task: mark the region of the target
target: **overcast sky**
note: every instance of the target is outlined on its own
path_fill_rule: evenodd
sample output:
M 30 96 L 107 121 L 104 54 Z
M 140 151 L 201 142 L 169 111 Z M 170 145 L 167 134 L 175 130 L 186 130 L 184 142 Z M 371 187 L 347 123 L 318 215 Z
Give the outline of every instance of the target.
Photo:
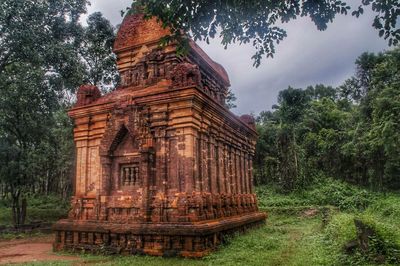
M 288 87 L 303 88 L 309 85 L 322 84 L 335 86 L 339 85 L 354 73 L 354 62 L 359 55 L 364 52 L 377 52 L 388 49 L 386 42 L 378 36 L 377 31 L 371 27 L 373 17 L 372 12 L 367 12 L 358 19 L 351 16 L 338 16 L 333 23 L 328 25 L 328 29 L 322 32 L 317 30 L 309 18 L 301 18 L 283 25 L 288 35 L 276 48 L 276 53 L 273 59 L 265 58 L 259 68 L 254 68 L 251 56 L 255 53 L 252 45 L 230 45 L 226 51 L 219 43 L 218 39 L 213 40 L 210 45 L 203 43 L 198 43 L 209 55 L 212 59 L 223 65 L 229 74 L 233 91 L 237 97 L 237 108 L 233 110 L 236 114 L 253 113 L 257 114 L 263 110 L 269 110 L 276 100 L 279 91 Z M 91 0 L 92 4 L 89 8 L 88 13 L 99 11 L 115 25 L 120 24 L 122 20 L 120 12 L 131 4 L 132 0 Z

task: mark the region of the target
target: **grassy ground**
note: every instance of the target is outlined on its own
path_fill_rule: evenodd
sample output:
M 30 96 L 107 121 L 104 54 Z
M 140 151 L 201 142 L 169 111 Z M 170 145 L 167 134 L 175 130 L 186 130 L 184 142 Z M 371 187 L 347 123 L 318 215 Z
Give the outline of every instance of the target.
M 335 181 L 316 185 L 306 191 L 300 191 L 286 195 L 279 194 L 270 188 L 262 187 L 258 188 L 259 206 L 270 214 L 265 226 L 252 230 L 245 234 L 233 237 L 228 243 L 221 246 L 219 250 L 202 259 L 192 260 L 177 258 L 164 258 L 144 256 L 115 257 L 82 255 L 82 264 L 111 265 L 182 265 L 186 266 L 191 265 L 298 265 L 375 265 L 379 264 L 390 265 L 400 265 L 400 195 L 393 193 L 387 194 L 370 192 Z M 371 239 L 370 249 L 366 253 L 357 248 L 351 255 L 344 252 L 345 245 L 356 238 L 355 219 L 359 219 L 372 228 L 376 234 Z M 74 262 L 68 262 L 38 263 L 40 262 L 27 265 L 81 265 Z
M 94 256 L 83 256 L 84 260 L 81 264 L 112 265 L 156 265 L 161 266 L 180 265 L 184 266 L 193 265 L 292 265 L 316 265 L 308 263 L 310 262 L 309 256 L 314 254 L 314 244 L 309 242 L 314 235 L 320 233 L 322 228 L 321 216 L 309 217 L 305 217 L 301 215 L 271 214 L 265 226 L 250 231 L 246 234 L 233 237 L 230 242 L 220 247 L 218 251 L 205 258 L 195 260 L 191 259 L 169 258 L 164 258 L 144 256 L 116 257 Z M 35 263 L 27 265 L 75 265 L 77 262 L 48 262 L 46 263 Z M 318 255 L 314 258 L 318 261 Z
M 26 224 L 33 222 L 53 223 L 61 218 L 66 217 L 69 207 L 69 202 L 63 199 L 61 199 L 55 196 L 42 196 L 40 197 L 32 197 L 28 198 L 28 204 L 27 211 Z M 10 206 L 10 202 L 4 200 L 0 202 L 0 228 L 5 226 L 8 227 L 12 227 L 12 214 Z M 9 239 L 33 237 L 42 235 L 43 234 L 36 231 L 30 233 L 17 232 L 13 233 L 0 233 L 0 240 Z
M 55 222 L 62 217 L 66 216 L 69 206 L 69 202 L 64 199 L 61 199 L 53 195 L 49 196 L 33 197 L 27 198 L 28 205 L 27 210 L 27 214 L 26 223 L 37 221 L 50 222 Z M 0 226 L 8 226 L 12 225 L 12 213 L 10 207 L 10 202 L 4 200 L 0 202 Z

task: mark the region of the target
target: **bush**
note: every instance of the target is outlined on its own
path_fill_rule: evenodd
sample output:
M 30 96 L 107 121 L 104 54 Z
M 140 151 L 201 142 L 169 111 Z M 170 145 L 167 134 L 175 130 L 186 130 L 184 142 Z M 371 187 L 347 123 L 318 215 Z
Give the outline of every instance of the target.
M 333 216 L 325 229 L 323 233 L 326 248 L 332 250 L 330 252 L 340 254 L 338 264 L 351 265 L 361 265 L 381 263 L 400 265 L 400 212 L 399 208 L 400 200 L 399 196 L 391 195 L 387 196 L 379 195 L 375 199 L 365 211 L 352 213 L 340 213 Z M 366 226 L 371 229 L 373 233 L 368 238 L 368 250 L 362 250 L 359 245 L 358 238 L 358 233 L 355 224 L 356 219 Z M 346 254 L 345 246 L 352 242 L 358 245 L 353 253 Z
M 330 179 L 326 179 L 325 181 L 315 185 L 311 190 L 308 190 L 303 193 L 305 198 L 309 199 L 314 205 L 330 205 L 338 207 L 341 210 L 349 210 L 353 211 L 362 210 L 366 209 L 373 201 L 374 197 L 373 193 L 366 190 L 346 183 L 341 181 Z
M 26 223 L 29 223 L 33 221 L 54 222 L 61 218 L 66 217 L 69 207 L 69 202 L 55 195 L 44 196 L 40 195 L 35 195 L 27 199 L 28 204 L 27 209 L 27 216 Z M 6 204 L 6 200 L 3 206 L 0 206 L 0 225 L 12 225 L 12 214 L 10 204 Z
M 366 254 L 369 261 L 375 261 L 379 259 L 388 263 L 393 264 L 400 265 L 400 235 L 398 226 L 381 219 L 381 217 L 377 218 L 377 217 L 368 213 L 361 214 L 360 220 L 365 224 L 369 226 L 376 233 L 369 237 L 369 246 L 368 250 Z
M 384 219 L 386 220 L 390 220 L 393 224 L 395 224 L 400 227 L 400 199 L 399 195 L 391 194 L 387 195 L 383 195 L 375 200 L 366 211 L 368 213 L 372 215 L 379 216 Z
M 327 226 L 324 231 L 326 240 L 332 242 L 330 243 L 335 249 L 339 250 L 343 248 L 345 244 L 355 239 L 356 239 L 356 228 L 354 222 L 355 215 L 351 214 L 344 213 L 340 213 L 333 216 L 330 222 Z
M 278 193 L 274 187 L 261 186 L 256 188 L 256 192 L 258 200 L 259 207 L 263 209 L 273 207 L 286 207 L 303 206 L 308 204 L 308 202 L 300 197 L 295 193 L 287 194 L 282 194 Z
M 337 180 L 326 178 L 324 181 L 314 184 L 306 189 L 300 190 L 287 194 L 281 194 L 273 187 L 261 186 L 263 187 L 257 187 L 256 191 L 261 209 L 262 208 L 275 207 L 286 207 L 293 206 L 291 207 L 306 206 L 326 206 L 328 205 L 337 207 L 341 210 L 352 211 L 364 210 L 374 201 L 375 197 L 373 193 L 368 191 Z

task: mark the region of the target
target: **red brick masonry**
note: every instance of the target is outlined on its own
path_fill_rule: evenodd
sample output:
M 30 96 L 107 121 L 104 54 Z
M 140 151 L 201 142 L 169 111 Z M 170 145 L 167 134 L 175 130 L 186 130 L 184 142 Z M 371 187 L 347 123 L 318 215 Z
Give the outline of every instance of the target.
M 252 117 L 248 115 L 237 117 L 226 108 L 225 101 L 230 80 L 223 67 L 213 61 L 192 41 L 189 55 L 177 58 L 175 43 L 162 48 L 158 45 L 159 39 L 169 33 L 155 19 L 145 20 L 140 14 L 126 17 L 120 29 L 114 48 L 121 77 L 121 86 L 102 97 L 97 87 L 84 85 L 77 92 L 77 104 L 69 112 L 75 123 L 74 134 L 77 162 L 74 184 L 75 190 L 68 218 L 60 221 L 52 228 L 56 231 L 55 250 L 80 250 L 112 253 L 199 257 L 206 255 L 222 242 L 226 235 L 263 223 L 266 217 L 265 213 L 259 212 L 253 186 L 253 170 L 252 163 L 257 135 Z

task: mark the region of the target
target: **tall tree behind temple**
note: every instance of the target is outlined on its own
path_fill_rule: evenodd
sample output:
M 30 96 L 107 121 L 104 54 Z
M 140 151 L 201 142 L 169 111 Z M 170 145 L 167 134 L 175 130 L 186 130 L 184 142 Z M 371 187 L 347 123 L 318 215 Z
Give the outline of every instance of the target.
M 1 101 L 0 132 L 1 145 L 0 150 L 2 164 L 0 175 L 0 179 L 4 195 L 11 198 L 14 223 L 17 226 L 24 223 L 26 207 L 25 200 L 26 195 L 36 184 L 39 177 L 45 175 L 43 169 L 47 162 L 49 134 L 54 123 L 53 114 L 58 107 L 58 95 L 64 90 L 74 88 L 82 79 L 82 69 L 78 56 L 74 51 L 77 46 L 77 37 L 81 27 L 78 23 L 79 15 L 85 12 L 87 2 L 83 0 L 79 1 L 17 1 L 5 0 L 0 2 L 0 97 Z
M 15 64 L 7 66 L 7 76 L 3 75 L 0 76 L 0 83 L 2 87 L 0 101 L 0 161 L 1 165 L 0 169 L 0 179 L 2 183 L 12 200 L 13 220 L 15 225 L 24 224 L 25 211 L 23 202 L 25 194 L 30 191 L 39 176 L 44 174 L 41 168 L 46 165 L 47 151 L 46 147 L 49 139 L 49 130 L 53 125 L 52 114 L 57 107 L 56 93 L 46 84 L 45 75 L 42 70 L 38 67 L 26 64 Z M 44 163 L 40 161 L 44 159 Z
M 75 52 L 78 43 L 76 37 L 79 33 L 81 27 L 79 23 L 79 16 L 86 11 L 87 0 L 43 1 L 38 1 L 28 0 L 24 1 L 4 0 L 0 2 L 0 75 L 6 75 L 7 67 L 15 63 L 28 62 L 35 66 L 39 66 L 49 74 L 52 74 L 52 85 L 61 85 L 55 81 L 62 81 L 63 87 L 70 89 L 74 88 L 76 84 L 81 82 L 82 75 L 81 74 L 82 68 L 77 62 L 79 61 L 78 56 Z
M 380 189 L 400 187 L 400 130 L 398 121 L 400 117 L 400 80 L 399 76 L 400 62 L 400 47 L 392 51 L 376 55 L 364 53 L 356 60 L 356 75 L 348 80 L 341 87 L 335 88 L 319 85 L 302 90 L 295 90 L 290 88 L 281 92 L 275 110 L 271 112 L 262 112 L 257 120 L 260 139 L 257 148 L 255 164 L 256 170 L 256 180 L 261 183 L 274 183 L 278 185 L 285 191 L 305 186 L 319 178 L 333 177 L 358 184 Z M 285 143 L 285 156 L 281 155 L 283 148 L 282 143 Z M 283 138 L 285 133 L 292 137 Z
M 90 15 L 87 20 L 87 27 L 83 28 L 82 40 L 78 50 L 77 50 L 81 56 L 85 71 L 84 82 L 100 87 L 103 91 L 107 91 L 115 87 L 115 86 L 118 81 L 118 73 L 115 62 L 116 58 L 112 51 L 113 44 L 115 39 L 115 29 L 106 18 L 105 19 L 99 11 Z
M 359 183 L 372 185 L 376 187 L 399 187 L 400 183 L 400 158 L 399 154 L 400 146 L 399 122 L 400 114 L 399 110 L 400 100 L 400 47 L 392 51 L 379 55 L 363 54 L 357 61 L 357 74 L 356 78 L 362 86 L 364 93 L 352 122 L 354 126 L 353 130 L 349 132 L 350 141 L 345 146 L 344 152 L 353 159 L 355 167 L 353 178 Z
M 79 22 L 79 18 L 86 8 L 87 0 L 74 1 L 17 1 L 5 0 L 0 3 L 0 143 L 1 168 L 0 173 L 0 184 L 2 196 L 11 199 L 14 221 L 16 226 L 24 223 L 26 205 L 24 198 L 33 193 L 48 194 L 54 192 L 67 196 L 71 188 L 70 182 L 73 159 L 72 126 L 65 112 L 72 100 L 65 97 L 86 81 L 103 86 L 109 86 L 114 80 L 112 46 L 114 31 L 110 23 L 97 13 L 89 17 L 88 26 L 84 28 Z
M 309 102 L 309 97 L 305 91 L 300 89 L 296 89 L 289 87 L 289 88 L 280 92 L 278 98 L 278 105 L 274 107 L 277 108 L 277 116 L 279 119 L 279 130 L 277 142 L 279 155 L 281 162 L 278 167 L 280 175 L 280 183 L 284 190 L 293 190 L 299 177 L 300 177 L 301 173 L 298 142 L 296 132 L 297 126 L 302 119 Z

